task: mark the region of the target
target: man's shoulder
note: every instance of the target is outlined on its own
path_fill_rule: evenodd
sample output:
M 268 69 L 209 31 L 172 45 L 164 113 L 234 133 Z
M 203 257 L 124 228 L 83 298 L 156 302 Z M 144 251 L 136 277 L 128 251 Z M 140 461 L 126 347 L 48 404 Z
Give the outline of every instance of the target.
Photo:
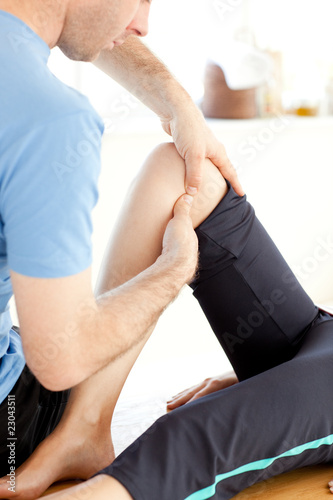
M 36 122 L 44 123 L 45 121 L 49 123 L 52 120 L 62 120 L 66 121 L 66 117 L 78 115 L 79 116 L 85 115 L 91 122 L 102 128 L 102 120 L 91 104 L 88 98 L 73 88 L 65 84 L 58 79 L 50 72 L 45 79 L 42 88 L 40 85 L 33 85 L 32 91 L 36 106 L 30 112 L 32 116 L 35 116 Z
M 73 88 L 67 85 L 54 76 L 48 68 L 47 68 L 41 77 L 33 79 L 29 78 L 28 87 L 21 89 L 24 101 L 21 105 L 26 106 L 26 111 L 35 122 L 36 125 L 53 120 L 60 120 L 71 115 L 80 115 L 85 114 L 92 120 L 99 124 L 101 119 L 91 104 L 88 98 Z M 30 98 L 24 99 L 25 92 Z
M 40 61 L 31 54 L 26 58 L 19 58 L 13 63 L 9 64 L 0 81 L 0 103 L 2 111 L 2 115 L 6 122 L 8 132 L 13 126 L 18 134 L 20 129 L 30 130 L 34 128 L 41 127 L 46 123 L 63 119 L 65 120 L 67 116 L 84 114 L 89 117 L 89 121 L 93 123 L 102 130 L 102 120 L 92 106 L 88 98 L 59 80 L 50 70 L 46 64 Z M 0 61 L 6 64 L 0 56 Z

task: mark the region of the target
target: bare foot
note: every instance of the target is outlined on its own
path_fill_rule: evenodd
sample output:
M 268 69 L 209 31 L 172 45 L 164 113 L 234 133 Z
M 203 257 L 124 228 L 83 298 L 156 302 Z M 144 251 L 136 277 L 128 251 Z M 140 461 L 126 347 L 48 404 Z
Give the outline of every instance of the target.
M 9 491 L 8 476 L 0 479 L 0 499 L 33 500 L 40 496 L 50 485 L 56 481 L 70 479 L 87 479 L 97 472 L 111 463 L 115 457 L 113 445 L 111 439 L 111 433 L 103 432 L 98 428 L 88 429 L 63 428 L 59 424 L 55 431 L 43 441 L 25 463 L 16 470 L 15 491 Z

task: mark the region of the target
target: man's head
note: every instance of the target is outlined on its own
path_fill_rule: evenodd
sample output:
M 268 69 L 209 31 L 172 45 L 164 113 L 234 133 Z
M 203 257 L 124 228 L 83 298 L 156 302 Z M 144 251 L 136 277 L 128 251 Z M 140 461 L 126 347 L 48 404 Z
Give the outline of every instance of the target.
M 148 19 L 151 0 L 68 0 L 68 7 L 63 24 L 63 28 L 57 43 L 61 50 L 71 59 L 85 61 L 91 61 L 95 59 L 103 49 L 108 48 L 112 49 L 115 45 L 121 45 L 129 35 L 145 36 L 148 31 Z
M 112 48 L 116 45 L 120 45 L 129 35 L 145 36 L 148 31 L 148 18 L 151 0 L 0 0 L 0 9 L 10 12 L 26 22 L 50 47 L 59 46 L 68 57 L 75 60 L 90 61 L 95 60 L 103 48 Z

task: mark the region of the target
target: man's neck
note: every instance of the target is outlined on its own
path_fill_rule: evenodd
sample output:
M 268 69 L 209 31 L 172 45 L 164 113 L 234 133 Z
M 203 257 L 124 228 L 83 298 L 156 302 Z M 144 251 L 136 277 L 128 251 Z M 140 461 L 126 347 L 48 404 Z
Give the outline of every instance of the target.
M 67 5 L 67 1 L 51 0 L 24 0 L 0 0 L 0 9 L 9 13 L 17 17 L 27 24 L 33 31 L 43 39 L 50 48 L 53 48 L 57 43 L 60 37 L 63 27 Z

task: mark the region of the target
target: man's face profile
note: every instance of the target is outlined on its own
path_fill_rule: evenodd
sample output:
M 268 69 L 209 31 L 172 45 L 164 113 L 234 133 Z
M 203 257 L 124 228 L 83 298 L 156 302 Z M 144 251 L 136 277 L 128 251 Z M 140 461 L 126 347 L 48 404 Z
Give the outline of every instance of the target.
M 62 32 L 57 44 L 64 53 L 70 58 L 74 60 L 87 61 L 91 61 L 97 58 L 100 52 L 104 49 L 111 49 L 115 46 L 121 45 L 129 35 L 144 36 L 148 33 L 148 19 L 150 7 L 150 0 L 99 0 L 95 1 L 91 0 L 73 0 L 68 2 L 68 8 Z

